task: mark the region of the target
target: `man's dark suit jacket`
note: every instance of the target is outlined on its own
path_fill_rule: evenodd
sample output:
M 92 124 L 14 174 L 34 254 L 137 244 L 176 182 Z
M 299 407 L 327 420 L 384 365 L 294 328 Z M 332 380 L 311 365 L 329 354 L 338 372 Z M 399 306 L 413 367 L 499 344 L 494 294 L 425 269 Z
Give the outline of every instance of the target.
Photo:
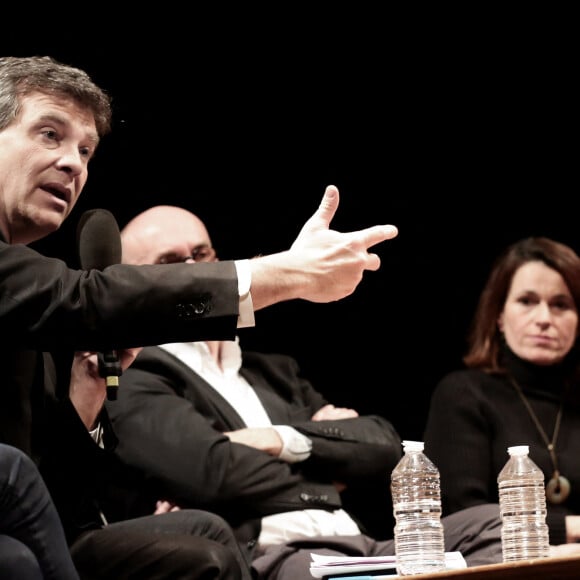
M 400 438 L 390 423 L 378 415 L 331 421 L 310 421 L 311 416 L 328 401 L 300 376 L 297 361 L 285 355 L 244 352 L 241 373 L 254 388 L 273 424 L 290 425 L 313 440 L 312 455 L 305 461 L 291 465 L 252 447 L 232 442 L 221 433 L 246 427 L 236 410 L 202 378 L 175 357 L 157 346 L 143 350 L 121 378 L 118 400 L 106 404 L 119 440 L 116 452 L 123 461 L 140 470 L 148 481 L 151 501 L 160 498 L 169 499 L 184 507 L 194 507 L 219 513 L 238 531 L 241 540 L 254 544 L 260 530 L 260 518 L 269 514 L 311 508 L 332 510 L 343 506 L 333 481 L 363 488 L 373 479 L 384 490 L 389 489 L 391 472 L 401 455 Z M 391 518 L 392 504 L 386 506 L 383 521 Z M 142 509 L 151 510 L 151 504 Z
M 112 472 L 109 467 L 112 454 L 99 449 L 90 437 L 68 398 L 69 374 L 73 350 L 99 350 L 155 344 L 171 341 L 219 338 L 230 339 L 235 336 L 239 303 L 237 279 L 233 262 L 219 262 L 196 265 L 194 276 L 191 264 L 135 267 L 115 265 L 102 272 L 69 269 L 64 262 L 43 256 L 27 246 L 5 244 L 0 235 L 0 327 L 4 336 L 4 345 L 0 352 L 0 441 L 16 446 L 32 456 L 39 465 L 60 513 L 69 541 L 83 529 L 99 526 L 101 522 L 96 503 L 104 475 Z M 108 447 L 114 446 L 115 440 L 104 413 L 105 442 Z

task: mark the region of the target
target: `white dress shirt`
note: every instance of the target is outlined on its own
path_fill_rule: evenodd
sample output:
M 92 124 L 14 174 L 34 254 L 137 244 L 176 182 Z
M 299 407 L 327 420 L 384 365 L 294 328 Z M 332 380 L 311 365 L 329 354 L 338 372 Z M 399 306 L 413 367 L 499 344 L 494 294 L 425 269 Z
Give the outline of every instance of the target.
M 205 342 L 176 343 L 161 345 L 161 347 L 178 358 L 201 376 L 235 408 L 247 427 L 272 427 L 277 430 L 283 442 L 283 448 L 279 458 L 288 462 L 302 461 L 310 457 L 311 441 L 289 425 L 272 425 L 264 408 L 251 385 L 240 374 L 242 356 L 238 337 L 234 341 L 221 341 L 221 369 L 216 363 Z M 329 511 L 317 509 L 308 509 L 281 513 L 262 517 L 262 529 L 258 542 L 260 546 L 279 544 L 297 539 L 319 535 L 357 535 L 361 533 L 356 523 L 344 510 Z

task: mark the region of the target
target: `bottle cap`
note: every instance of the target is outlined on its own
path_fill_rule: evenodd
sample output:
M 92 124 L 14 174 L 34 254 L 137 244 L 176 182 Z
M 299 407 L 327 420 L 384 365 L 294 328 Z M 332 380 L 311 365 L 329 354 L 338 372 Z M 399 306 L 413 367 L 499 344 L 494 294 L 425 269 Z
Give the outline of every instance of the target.
M 508 447 L 508 454 L 511 456 L 518 455 L 516 456 L 528 455 L 529 453 L 529 446 L 527 445 L 521 445 L 519 446 L 514 446 Z
M 423 451 L 424 447 L 424 442 L 416 441 L 403 440 L 402 445 L 403 443 L 403 449 L 406 451 Z

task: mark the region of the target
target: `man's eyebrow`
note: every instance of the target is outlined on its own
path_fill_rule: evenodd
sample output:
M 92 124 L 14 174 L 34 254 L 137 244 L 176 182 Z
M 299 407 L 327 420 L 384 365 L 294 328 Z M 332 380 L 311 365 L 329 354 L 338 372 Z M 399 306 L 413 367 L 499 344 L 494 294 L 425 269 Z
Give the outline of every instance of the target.
M 40 123 L 46 123 L 50 122 L 62 125 L 67 125 L 68 123 L 67 119 L 63 116 L 56 113 L 45 113 L 40 115 L 37 122 Z

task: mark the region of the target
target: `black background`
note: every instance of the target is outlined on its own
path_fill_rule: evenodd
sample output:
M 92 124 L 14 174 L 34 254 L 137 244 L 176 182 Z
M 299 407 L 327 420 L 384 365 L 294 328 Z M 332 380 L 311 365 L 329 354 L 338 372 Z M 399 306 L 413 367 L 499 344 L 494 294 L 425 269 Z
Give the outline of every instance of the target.
M 5 52 L 15 55 L 47 54 L 84 69 L 113 96 L 115 123 L 113 133 L 105 138 L 91 166 L 89 181 L 74 211 L 61 230 L 36 247 L 74 262 L 74 234 L 78 219 L 84 210 L 101 206 L 114 212 L 121 226 L 140 211 L 154 204 L 176 204 L 196 212 L 206 223 L 221 259 L 239 258 L 286 249 L 317 206 L 327 183 L 338 185 L 342 199 L 332 227 L 345 232 L 384 222 L 399 226 L 399 238 L 374 247 L 383 262 L 378 272 L 368 272 L 355 294 L 337 303 L 321 305 L 299 301 L 277 305 L 257 313 L 257 327 L 240 331 L 242 346 L 294 354 L 307 377 L 335 404 L 353 406 L 363 413 L 380 413 L 391 420 L 404 438 L 420 438 L 431 391 L 443 374 L 460 365 L 468 322 L 493 258 L 508 243 L 526 235 L 549 235 L 580 249 L 577 213 L 578 124 L 574 38 L 564 28 L 569 15 L 524 14 L 419 14 L 403 19 L 369 13 L 350 20 L 347 11 L 340 26 L 321 17 L 264 14 L 249 27 L 250 14 L 236 26 L 234 14 L 227 22 L 174 16 L 172 27 L 144 30 L 135 23 L 127 23 L 123 34 L 105 29 L 81 42 L 103 48 L 80 49 L 78 38 L 63 46 L 39 42 Z

